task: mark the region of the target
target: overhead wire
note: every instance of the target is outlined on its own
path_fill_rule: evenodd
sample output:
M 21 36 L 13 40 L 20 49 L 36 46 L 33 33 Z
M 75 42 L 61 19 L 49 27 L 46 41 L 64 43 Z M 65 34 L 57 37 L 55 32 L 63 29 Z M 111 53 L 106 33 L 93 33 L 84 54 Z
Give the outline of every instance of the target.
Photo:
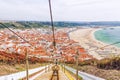
M 3 28 L 6 28 L 18 37 L 27 43 L 31 46 L 33 47 L 33 45 L 28 42 L 30 41 L 28 41 L 22 37 L 20 36 L 15 32 L 7 26 L 5 24 L 1 23 L 0 22 L 0 26 L 1 24 Z M 27 75 L 29 75 L 28 68 L 29 63 L 28 60 L 28 53 L 27 52 L 25 53 L 26 57 L 26 73 L 27 77 L 26 75 L 27 80 L 29 80 L 29 76 Z M 15 27 L 15 25 L 13 24 L 11 25 Z
M 27 43 L 31 46 L 33 47 L 33 45 L 28 41 L 19 35 L 7 26 L 5 24 L 1 23 L 0 24 L 1 25 L 3 25 L 0 27 L 6 28 L 18 37 Z M 17 27 L 13 24 L 12 25 L 13 27 Z
M 120 43 L 120 41 L 116 42 L 115 42 L 104 46 L 96 49 L 90 50 L 87 51 L 96 51 L 100 49 L 104 49 L 105 48 L 113 45 L 118 44 Z
M 53 19 L 52 11 L 51 0 L 48 0 L 49 4 L 49 9 L 51 22 L 52 30 L 53 34 L 52 32 L 53 40 L 53 44 L 54 50 L 56 46 L 55 35 L 55 31 Z

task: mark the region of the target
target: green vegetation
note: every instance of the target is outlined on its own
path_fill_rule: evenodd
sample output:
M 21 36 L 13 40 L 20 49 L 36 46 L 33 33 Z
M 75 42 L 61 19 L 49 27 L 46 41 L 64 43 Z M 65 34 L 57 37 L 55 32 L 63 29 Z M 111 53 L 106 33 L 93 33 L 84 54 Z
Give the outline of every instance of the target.
M 74 22 L 70 21 L 72 22 L 65 21 L 61 21 L 59 22 L 54 22 L 54 26 L 57 27 L 67 27 L 82 26 L 94 27 L 97 26 L 106 26 L 104 27 L 108 26 L 106 27 L 115 26 L 120 26 L 120 22 Z M 46 22 L 40 21 L 19 21 L 11 22 L 13 21 L 9 22 L 4 22 L 4 24 L 9 25 L 7 26 L 12 27 L 11 24 L 15 24 L 16 28 L 21 28 L 19 29 L 28 28 L 41 28 L 39 27 L 45 28 L 51 26 L 51 25 L 50 21 L 44 21 Z M 1 26 L 0 24 L 0 28 L 4 28 Z
M 79 68 L 79 70 L 93 75 L 103 78 L 107 80 L 119 80 L 120 78 L 120 57 L 119 56 L 117 57 L 108 58 L 100 60 L 94 60 L 96 59 L 92 60 L 88 60 L 83 62 L 79 62 L 78 70 Z M 73 64 L 66 64 L 71 67 L 76 68 L 75 63 Z
M 13 53 L 7 53 L 3 51 L 0 51 L 0 63 L 5 64 L 11 65 L 20 64 L 25 64 L 25 55 L 21 54 Z M 43 63 L 47 63 L 47 60 L 46 60 L 42 58 L 32 57 L 30 57 L 28 58 L 29 64 Z
M 98 68 L 107 69 L 113 69 L 120 70 L 120 57 L 118 57 L 120 56 L 116 57 L 105 59 L 102 60 L 97 62 L 97 66 Z
M 8 22 L 2 23 L 8 26 L 10 28 L 17 28 L 21 29 L 28 28 L 47 28 L 52 25 L 51 24 L 50 22 L 46 22 L 34 21 L 18 21 L 14 22 Z M 84 23 L 70 22 L 54 22 L 54 26 L 57 27 L 69 27 L 78 26 L 82 26 L 83 24 Z M 1 26 L 0 24 L 0 28 L 4 28 Z M 13 27 L 12 24 L 16 25 Z
M 89 59 L 91 60 L 86 60 L 81 62 L 80 60 L 79 63 L 78 65 L 80 66 L 89 65 L 97 65 L 98 60 L 96 59 Z M 70 61 L 65 63 L 69 65 L 70 64 L 74 64 L 75 66 L 75 61 Z
M 105 70 L 111 70 L 111 69 L 114 69 L 114 70 L 120 70 L 120 57 L 118 56 L 117 57 L 107 58 L 101 60 L 91 59 L 91 60 L 86 60 L 87 61 L 79 62 L 79 66 L 86 66 L 86 65 L 91 65 L 91 66 L 94 66 L 101 69 L 105 69 Z M 72 66 L 73 63 L 66 63 L 71 66 L 75 68 L 74 66 Z M 74 62 L 75 63 L 75 62 Z
M 13 73 L 25 70 L 26 65 L 25 64 L 25 55 L 14 53 L 7 53 L 3 51 L 0 51 L 0 73 L 1 71 L 0 75 L 10 74 Z M 33 57 L 29 57 L 28 61 L 29 59 L 29 67 L 30 69 L 42 66 L 48 64 L 49 64 L 45 59 Z

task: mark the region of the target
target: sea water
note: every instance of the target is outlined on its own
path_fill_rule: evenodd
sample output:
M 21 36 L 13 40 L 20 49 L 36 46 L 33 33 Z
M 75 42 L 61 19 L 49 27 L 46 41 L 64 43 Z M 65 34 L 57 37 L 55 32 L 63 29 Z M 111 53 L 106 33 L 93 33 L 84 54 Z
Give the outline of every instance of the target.
M 120 47 L 120 34 L 120 28 L 104 28 L 100 30 L 99 30 L 94 33 L 96 39 L 103 42 L 108 44 L 112 44 L 118 42 L 119 42 L 118 44 L 115 44 L 115 46 Z

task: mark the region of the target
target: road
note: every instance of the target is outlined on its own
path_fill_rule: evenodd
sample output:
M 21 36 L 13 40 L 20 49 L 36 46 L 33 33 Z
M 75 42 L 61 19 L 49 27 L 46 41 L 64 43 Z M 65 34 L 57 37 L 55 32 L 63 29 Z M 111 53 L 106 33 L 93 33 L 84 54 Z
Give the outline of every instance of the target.
M 98 77 L 95 76 L 84 72 L 79 71 L 78 74 L 80 76 L 84 79 L 82 80 L 105 80 L 105 79 Z M 76 74 L 76 70 L 73 68 L 66 66 L 65 67 L 66 69 L 74 73 L 75 74 Z

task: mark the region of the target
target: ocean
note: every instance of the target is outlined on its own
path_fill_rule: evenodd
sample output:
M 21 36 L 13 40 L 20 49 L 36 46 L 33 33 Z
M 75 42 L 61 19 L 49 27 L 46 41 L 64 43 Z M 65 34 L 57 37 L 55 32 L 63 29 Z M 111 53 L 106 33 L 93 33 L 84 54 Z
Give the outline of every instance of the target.
M 104 28 L 101 30 L 99 30 L 94 33 L 94 35 L 96 39 L 105 43 L 110 44 L 117 42 L 120 42 L 120 28 Z M 116 44 L 115 45 L 115 46 L 120 47 L 120 43 Z

